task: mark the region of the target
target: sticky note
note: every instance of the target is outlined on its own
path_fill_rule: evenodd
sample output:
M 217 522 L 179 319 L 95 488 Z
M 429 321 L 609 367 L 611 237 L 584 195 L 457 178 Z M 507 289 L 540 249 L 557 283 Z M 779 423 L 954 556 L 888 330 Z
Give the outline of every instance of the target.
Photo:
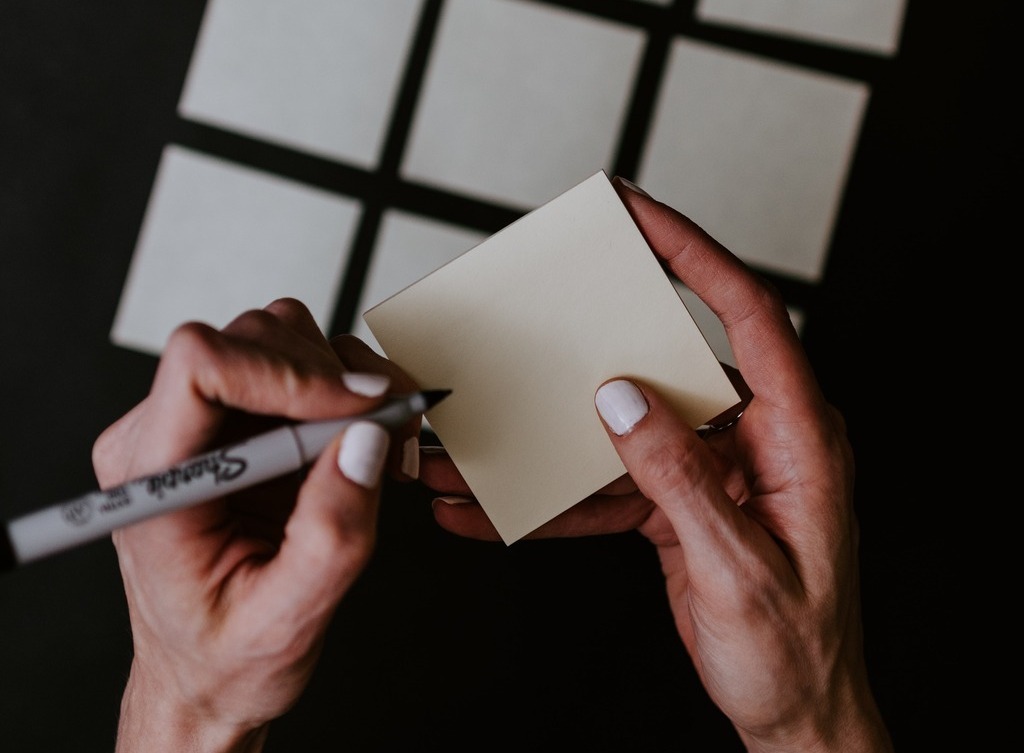
M 613 22 L 593 14 L 574 12 L 550 3 L 512 2 L 505 0 L 446 0 L 440 15 L 437 32 L 401 166 L 401 178 L 516 208 L 532 209 L 590 174 L 596 167 L 613 164 L 646 44 L 646 34 L 636 27 Z
M 327 158 L 369 168 L 376 166 L 422 6 L 422 0 L 345 0 L 304 0 L 300 5 L 286 0 L 208 0 L 178 107 L 180 116 Z
M 328 327 L 348 259 L 350 245 L 362 208 L 357 201 L 275 175 L 172 144 L 165 146 L 111 330 L 110 338 L 116 345 L 159 356 L 171 332 L 185 321 L 200 320 L 219 328 L 247 309 L 261 308 L 277 298 L 289 296 L 302 300 L 321 327 Z
M 698 0 L 694 14 L 701 21 L 772 33 L 788 37 L 891 56 L 897 52 L 905 13 L 906 0 L 760 0 L 753 2 L 746 0 Z
M 686 214 L 748 264 L 812 283 L 821 282 L 835 225 L 871 89 L 865 83 L 682 37 L 672 42 L 659 100 L 652 114 L 651 132 L 638 169 L 637 184 L 672 206 L 683 208 Z
M 659 390 L 694 428 L 738 402 L 737 395 L 714 354 L 603 171 L 601 170 L 367 311 L 362 316 L 387 356 L 405 370 L 424 388 L 448 388 L 454 392 L 429 413 L 431 425 L 505 543 L 512 544 L 625 472 L 593 405 L 594 393 L 603 381 L 621 375 L 642 380 Z

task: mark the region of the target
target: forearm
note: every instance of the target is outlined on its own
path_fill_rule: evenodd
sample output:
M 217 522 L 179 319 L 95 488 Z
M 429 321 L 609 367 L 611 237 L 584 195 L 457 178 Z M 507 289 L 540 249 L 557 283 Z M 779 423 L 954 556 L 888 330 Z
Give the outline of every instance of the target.
M 163 697 L 158 689 L 141 677 L 134 665 L 122 698 L 115 753 L 258 753 L 262 750 L 269 728 L 269 723 L 254 727 L 241 724 L 221 722 L 207 718 L 197 711 L 184 708 L 181 704 Z

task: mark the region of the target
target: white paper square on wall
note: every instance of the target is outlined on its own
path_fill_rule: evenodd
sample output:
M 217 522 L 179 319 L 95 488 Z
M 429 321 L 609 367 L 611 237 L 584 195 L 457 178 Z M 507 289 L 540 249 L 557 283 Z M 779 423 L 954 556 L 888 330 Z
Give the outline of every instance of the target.
M 173 329 L 185 321 L 199 320 L 220 328 L 247 309 L 261 308 L 281 296 L 302 299 L 322 329 L 329 326 L 361 207 L 356 201 L 177 146 L 165 147 L 111 331 L 111 339 L 115 344 L 155 355 L 160 353 Z
M 898 49 L 904 19 L 906 0 L 756 0 L 699 0 L 695 12 L 700 21 L 707 21 L 829 45 L 889 56 L 894 55 Z
M 376 166 L 423 0 L 307 0 L 297 3 L 286 0 L 209 0 L 179 105 L 180 116 L 369 169 Z
M 637 29 L 538 3 L 503 0 L 447 0 L 444 5 L 401 171 L 402 178 L 524 209 L 534 208 L 600 168 L 610 168 L 646 37 Z
M 811 282 L 820 280 L 870 91 L 866 84 L 686 39 L 675 41 L 654 110 L 651 130 L 636 180 L 650 194 L 682 211 L 748 263 Z
M 375 349 L 383 357 L 384 352 L 362 317 L 364 312 L 419 280 L 486 239 L 487 234 L 401 211 L 389 210 L 383 215 L 377 240 L 363 286 L 351 332 Z

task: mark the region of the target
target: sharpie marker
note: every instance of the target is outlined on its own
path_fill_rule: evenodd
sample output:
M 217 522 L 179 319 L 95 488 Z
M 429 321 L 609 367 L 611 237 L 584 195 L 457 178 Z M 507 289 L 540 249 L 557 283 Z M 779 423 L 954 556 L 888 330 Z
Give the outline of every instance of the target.
M 145 519 L 217 498 L 300 469 L 317 458 L 330 442 L 344 427 L 358 420 L 372 421 L 388 428 L 396 428 L 418 414 L 422 414 L 450 394 L 450 390 L 427 390 L 399 397 L 370 413 L 333 420 L 316 421 L 283 426 L 241 442 L 193 457 L 163 471 L 129 481 L 120 486 L 87 494 L 8 521 L 0 529 L 0 570 L 7 570 L 100 538 L 117 529 Z

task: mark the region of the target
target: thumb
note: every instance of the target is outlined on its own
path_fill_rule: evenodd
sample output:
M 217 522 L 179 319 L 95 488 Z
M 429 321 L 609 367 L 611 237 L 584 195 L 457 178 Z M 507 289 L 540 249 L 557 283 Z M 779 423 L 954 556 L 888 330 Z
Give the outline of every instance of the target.
M 295 508 L 288 521 L 282 546 L 265 572 L 263 585 L 280 610 L 301 613 L 329 612 L 363 571 L 375 548 L 382 471 L 387 457 L 390 437 L 385 429 L 373 422 L 359 421 L 347 426 L 339 441 L 333 442 L 313 465 L 300 491 Z
M 681 544 L 687 569 L 692 578 L 721 576 L 723 565 L 735 564 L 744 540 L 749 541 L 749 522 L 726 491 L 709 447 L 672 409 L 654 390 L 625 379 L 615 379 L 602 384 L 595 396 L 595 404 L 618 454 L 640 491 L 663 511 Z

